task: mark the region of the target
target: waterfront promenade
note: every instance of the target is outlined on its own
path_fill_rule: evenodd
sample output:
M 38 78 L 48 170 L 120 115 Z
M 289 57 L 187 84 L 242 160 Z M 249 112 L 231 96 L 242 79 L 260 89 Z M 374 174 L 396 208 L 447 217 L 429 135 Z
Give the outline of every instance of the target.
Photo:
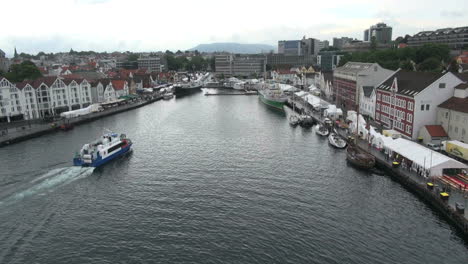
M 389 174 L 391 178 L 401 183 L 404 187 L 408 189 L 430 204 L 434 208 L 443 213 L 446 218 L 456 226 L 468 237 L 468 209 L 462 215 L 456 211 L 456 203 L 460 204 L 467 208 L 468 204 L 468 192 L 465 190 L 461 190 L 448 186 L 441 182 L 436 178 L 434 179 L 426 178 L 417 174 L 416 172 L 402 168 L 401 166 L 394 168 L 392 165 L 393 160 L 386 158 L 385 153 L 371 146 L 366 140 L 358 138 L 356 142 L 359 147 L 375 157 L 379 168 L 384 170 Z M 319 111 L 315 111 L 310 104 L 291 99 L 287 100 L 290 105 L 294 104 L 295 108 L 299 113 L 309 115 L 318 122 L 323 123 L 324 118 Z M 344 138 L 348 138 L 349 135 L 347 129 L 336 128 L 336 131 Z M 440 196 L 440 192 L 448 192 L 449 196 L 447 200 L 443 200 Z M 436 185 L 430 191 L 427 187 L 427 182 L 432 182 Z
M 44 122 L 40 120 L 26 121 L 0 126 L 0 147 L 23 141 L 28 139 L 55 132 L 59 130 L 60 125 L 67 124 L 73 125 L 73 126 L 96 120 L 101 118 L 138 108 L 162 99 L 162 95 L 158 94 L 153 97 L 134 102 L 130 102 L 126 104 L 106 109 L 103 111 L 68 119 L 61 119 L 49 122 Z

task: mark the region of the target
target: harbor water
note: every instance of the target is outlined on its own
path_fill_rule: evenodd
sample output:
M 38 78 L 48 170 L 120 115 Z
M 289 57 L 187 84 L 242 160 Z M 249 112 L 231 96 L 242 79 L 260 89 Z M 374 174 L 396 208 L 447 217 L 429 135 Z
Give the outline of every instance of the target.
M 0 149 L 0 263 L 339 263 L 468 263 L 468 246 L 459 233 L 435 211 L 390 178 L 360 171 L 347 165 L 344 151 L 331 148 L 325 138 L 320 138 L 311 130 L 290 127 L 283 113 L 261 103 L 257 96 L 205 96 L 199 94 L 163 101 L 76 127 L 72 130 L 43 136 Z M 104 129 L 125 133 L 134 143 L 133 152 L 98 169 L 71 167 L 73 155 L 83 144 L 100 136 Z

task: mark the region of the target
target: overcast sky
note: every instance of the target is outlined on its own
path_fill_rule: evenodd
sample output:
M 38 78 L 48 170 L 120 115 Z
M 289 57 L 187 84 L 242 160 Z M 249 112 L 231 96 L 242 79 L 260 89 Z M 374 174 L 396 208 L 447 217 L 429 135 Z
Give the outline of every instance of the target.
M 72 48 L 77 51 L 85 50 L 106 51 L 129 51 L 187 50 L 201 43 L 224 42 L 257 43 L 276 45 L 278 40 L 291 39 L 299 39 L 304 36 L 330 40 L 334 37 L 346 36 L 362 39 L 364 29 L 378 22 L 384 22 L 393 27 L 393 38 L 407 34 L 411 35 L 423 30 L 431 30 L 444 27 L 468 26 L 468 0 L 378 0 L 336 0 L 328 1 L 298 0 L 293 1 L 219 0 L 176 0 L 172 1 L 124 0 L 2 0 L 0 4 L 2 25 L 0 32 L 0 49 L 4 50 L 8 56 L 12 56 L 14 47 L 20 52 L 35 53 L 40 51 L 51 52 L 68 51 Z

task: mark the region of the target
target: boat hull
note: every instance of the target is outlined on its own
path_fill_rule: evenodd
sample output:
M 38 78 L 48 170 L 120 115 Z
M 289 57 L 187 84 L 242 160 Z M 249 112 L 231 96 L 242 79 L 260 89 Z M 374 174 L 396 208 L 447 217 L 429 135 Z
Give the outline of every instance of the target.
M 200 85 L 198 86 L 188 88 L 176 87 L 174 93 L 176 95 L 184 95 L 193 94 L 201 91 L 202 86 Z
M 74 164 L 74 166 L 89 167 L 98 167 L 103 165 L 125 154 L 131 150 L 132 144 L 129 144 L 117 152 L 103 159 L 94 160 L 92 163 L 86 163 L 81 159 L 75 159 L 73 160 Z
M 348 163 L 357 168 L 367 170 L 372 169 L 375 165 L 375 158 L 371 155 L 361 150 L 359 150 L 354 146 L 350 145 L 347 150 L 347 154 L 346 159 Z
M 275 108 L 279 110 L 284 111 L 283 107 L 285 104 L 285 100 L 284 102 L 280 101 L 275 101 L 267 99 L 263 94 L 259 93 L 259 97 L 261 101 L 262 102 L 267 105 L 271 107 Z
M 338 135 L 334 135 L 333 133 L 328 136 L 329 145 L 330 145 L 335 148 L 340 149 L 344 149 L 348 146 L 347 145 L 346 143 L 342 144 L 338 144 L 333 138 L 334 137 L 338 137 Z

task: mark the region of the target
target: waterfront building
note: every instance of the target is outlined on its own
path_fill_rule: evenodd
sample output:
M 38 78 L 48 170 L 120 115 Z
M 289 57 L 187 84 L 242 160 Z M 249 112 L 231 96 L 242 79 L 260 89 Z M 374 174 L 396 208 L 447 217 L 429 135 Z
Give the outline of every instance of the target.
M 128 82 L 124 80 L 111 80 L 112 87 L 114 88 L 117 99 L 118 98 L 122 96 L 125 96 L 129 94 L 129 89 Z
M 325 40 L 323 41 L 319 41 L 318 44 L 318 50 L 317 54 L 314 55 L 317 55 L 322 49 L 326 49 L 329 48 L 329 41 Z
M 257 77 L 261 76 L 264 72 L 265 65 L 266 61 L 266 56 L 262 55 L 232 54 L 219 54 L 215 56 L 215 66 L 217 75 L 231 76 L 248 77 Z
M 267 64 L 274 68 L 279 68 L 298 67 L 315 65 L 317 61 L 317 57 L 313 55 L 295 55 L 273 54 L 273 53 L 267 55 Z
M 138 69 L 145 69 L 150 72 L 162 72 L 166 70 L 167 70 L 167 64 L 165 60 L 164 56 L 156 56 L 152 57 L 142 57 L 138 58 L 137 63 L 138 61 Z
M 416 34 L 408 38 L 408 45 L 414 47 L 421 46 L 425 44 L 431 43 L 440 44 L 444 44 L 448 45 L 452 49 L 462 49 L 468 45 L 468 28 L 466 25 L 465 27 L 449 28 L 438 29 L 433 31 L 423 31 Z
M 279 54 L 290 55 L 302 55 L 302 44 L 301 40 L 280 40 L 282 41 L 278 41 L 278 52 Z
M 386 44 L 390 43 L 392 40 L 392 27 L 388 26 L 384 23 L 379 23 L 377 24 L 372 26 L 364 31 L 364 41 L 366 42 L 370 42 L 374 37 L 377 43 Z
M 374 86 L 362 86 L 360 89 L 360 95 L 359 108 L 360 112 L 363 116 L 367 116 L 371 118 L 373 121 L 375 118 L 375 110 L 376 94 Z
M 418 140 L 421 139 L 424 144 L 432 143 L 435 144 L 441 144 L 441 142 L 448 139 L 448 135 L 444 129 L 441 125 L 425 125 L 420 129 L 419 133 Z
M 317 63 L 323 71 L 332 71 L 339 65 L 340 59 L 345 55 L 339 54 L 339 52 L 333 51 L 321 51 L 317 57 Z
M 329 71 L 330 72 L 324 71 L 322 71 L 315 74 L 315 83 L 314 81 L 315 86 L 321 90 L 321 94 L 325 95 L 326 99 L 330 100 L 331 101 L 333 97 L 333 72 Z
M 386 128 L 396 130 L 408 138 L 415 140 L 423 126 L 436 124 L 437 106 L 441 104 L 454 95 L 455 86 L 463 82 L 451 72 L 444 73 L 416 72 L 399 70 L 384 81 L 377 87 L 376 94 L 375 120 Z
M 442 103 L 437 107 L 437 124 L 441 125 L 448 134 L 449 138 L 453 140 L 457 140 L 463 142 L 468 142 L 468 73 L 463 75 L 457 75 L 463 82 L 456 86 L 455 87 L 453 96 Z
M 375 87 L 394 73 L 393 71 L 386 69 L 375 63 L 348 62 L 341 67 L 336 68 L 333 74 L 333 86 L 334 90 L 333 92 L 335 99 L 337 105 L 345 111 L 350 110 L 357 111 L 358 99 L 357 95 L 359 90 L 361 95 L 360 100 L 364 94 L 363 87 L 368 86 Z
M 306 55 L 317 55 L 320 50 L 324 48 L 328 48 L 330 42 L 326 41 L 321 41 L 317 39 L 311 38 L 307 38 L 304 36 L 302 40 L 284 40 L 278 41 L 278 54 L 297 56 Z
M 57 115 L 63 112 L 86 107 L 91 103 L 91 85 L 86 79 L 66 79 L 55 77 L 43 77 L 30 81 L 25 81 L 15 84 L 10 82 L 4 78 L 0 81 L 0 122 L 9 122 L 13 120 L 34 119 L 47 117 L 48 116 Z
M 344 45 L 353 41 L 353 38 L 343 37 L 339 38 L 333 38 L 333 47 L 340 49 L 342 49 Z
M 344 44 L 342 48 L 342 51 L 347 52 L 363 52 L 370 51 L 372 47 L 371 42 L 354 41 Z M 380 50 L 392 48 L 391 44 L 386 44 L 378 43 L 375 47 L 376 50 Z
M 296 71 L 286 70 L 274 70 L 276 71 L 272 71 L 271 74 L 272 79 L 273 79 L 281 83 L 294 83 L 298 77 L 297 76 L 298 73 Z
M 114 101 L 117 99 L 117 95 L 116 91 L 113 86 L 111 81 L 108 79 L 104 79 L 99 81 L 101 84 L 103 88 L 103 94 L 102 99 L 103 97 L 103 102 L 107 102 Z
M 5 52 L 3 52 L 0 48 L 0 71 L 3 72 L 7 72 L 9 69 L 10 65 L 10 61 L 6 56 Z

